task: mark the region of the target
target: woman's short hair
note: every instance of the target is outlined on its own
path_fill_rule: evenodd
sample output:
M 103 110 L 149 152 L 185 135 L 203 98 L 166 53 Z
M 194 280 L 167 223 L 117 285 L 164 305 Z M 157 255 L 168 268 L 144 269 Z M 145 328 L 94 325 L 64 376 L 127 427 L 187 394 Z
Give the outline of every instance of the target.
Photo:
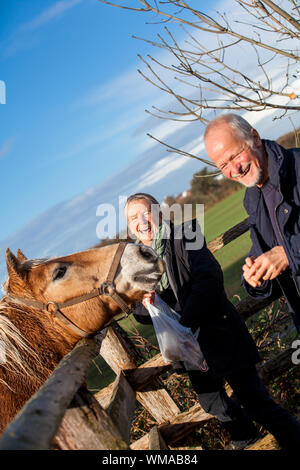
M 154 204 L 160 206 L 159 202 L 151 195 L 147 193 L 135 193 L 127 198 L 125 206 L 126 208 L 128 205 L 128 204 L 134 201 L 143 199 L 148 201 L 150 204 Z

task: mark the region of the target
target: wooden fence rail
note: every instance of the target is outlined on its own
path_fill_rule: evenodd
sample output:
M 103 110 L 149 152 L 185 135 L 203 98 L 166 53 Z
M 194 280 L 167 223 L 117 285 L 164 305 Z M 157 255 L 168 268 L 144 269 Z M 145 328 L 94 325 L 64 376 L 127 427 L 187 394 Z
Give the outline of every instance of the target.
M 213 416 L 206 414 L 198 403 L 186 412 L 182 413 L 164 386 L 160 376 L 172 368 L 171 364 L 165 364 L 160 353 L 138 367 L 135 351 L 125 339 L 119 326 L 113 325 L 99 334 L 96 342 L 89 340 L 80 341 L 73 351 L 65 357 L 42 387 L 27 403 L 1 436 L 0 449 L 104 449 L 110 450 L 115 449 L 167 449 L 169 444 L 175 442 L 188 434 L 196 427 L 210 420 Z M 94 395 L 85 388 L 80 388 L 85 378 L 91 358 L 99 352 L 117 376 L 114 382 Z M 129 446 L 131 425 L 137 400 L 152 416 L 157 423 L 150 432 Z M 290 348 L 259 367 L 259 372 L 266 382 L 291 367 L 291 356 L 293 352 Z M 209 243 L 208 248 L 214 253 L 250 229 L 246 219 Z M 238 311 L 245 320 L 271 303 L 274 299 L 259 301 L 246 297 L 237 304 Z

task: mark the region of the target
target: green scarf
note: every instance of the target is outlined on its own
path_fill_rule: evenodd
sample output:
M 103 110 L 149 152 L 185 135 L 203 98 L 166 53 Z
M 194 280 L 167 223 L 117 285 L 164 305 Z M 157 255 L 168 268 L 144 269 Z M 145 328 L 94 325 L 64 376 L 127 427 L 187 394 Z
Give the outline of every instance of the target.
M 165 248 L 166 244 L 165 229 L 164 224 L 161 224 L 151 243 L 151 246 L 162 259 L 165 260 Z M 165 290 L 169 288 L 169 282 L 166 271 L 164 272 L 156 288 L 156 292 L 159 294 Z

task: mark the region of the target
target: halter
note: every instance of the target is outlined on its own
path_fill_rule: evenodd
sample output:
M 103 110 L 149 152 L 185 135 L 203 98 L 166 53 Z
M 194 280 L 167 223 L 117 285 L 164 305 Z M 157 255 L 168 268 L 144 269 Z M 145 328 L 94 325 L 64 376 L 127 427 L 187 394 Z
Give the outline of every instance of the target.
M 121 309 L 123 313 L 113 318 L 113 320 L 104 326 L 105 328 L 115 321 L 128 317 L 132 310 L 120 296 L 116 291 L 113 283 L 124 251 L 127 244 L 126 242 L 120 242 L 116 251 L 106 279 L 99 287 L 87 294 L 76 297 L 61 303 L 51 301 L 44 303 L 32 299 L 28 299 L 8 294 L 10 298 L 15 299 L 23 304 L 37 308 L 52 315 L 60 321 L 71 330 L 82 337 L 89 337 L 96 333 L 95 332 L 87 331 L 80 328 L 62 313 L 61 309 L 78 304 L 98 296 L 110 296 Z M 103 302 L 100 298 L 100 302 L 104 305 Z

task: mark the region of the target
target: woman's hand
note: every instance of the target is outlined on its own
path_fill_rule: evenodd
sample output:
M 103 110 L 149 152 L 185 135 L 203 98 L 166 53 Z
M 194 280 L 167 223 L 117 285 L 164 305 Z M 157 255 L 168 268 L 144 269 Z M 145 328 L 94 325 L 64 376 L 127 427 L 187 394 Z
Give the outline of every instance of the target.
M 151 291 L 147 293 L 145 293 L 143 298 L 142 301 L 143 306 L 147 309 L 146 299 L 147 300 L 148 300 L 150 304 L 153 304 L 155 299 L 155 291 Z

